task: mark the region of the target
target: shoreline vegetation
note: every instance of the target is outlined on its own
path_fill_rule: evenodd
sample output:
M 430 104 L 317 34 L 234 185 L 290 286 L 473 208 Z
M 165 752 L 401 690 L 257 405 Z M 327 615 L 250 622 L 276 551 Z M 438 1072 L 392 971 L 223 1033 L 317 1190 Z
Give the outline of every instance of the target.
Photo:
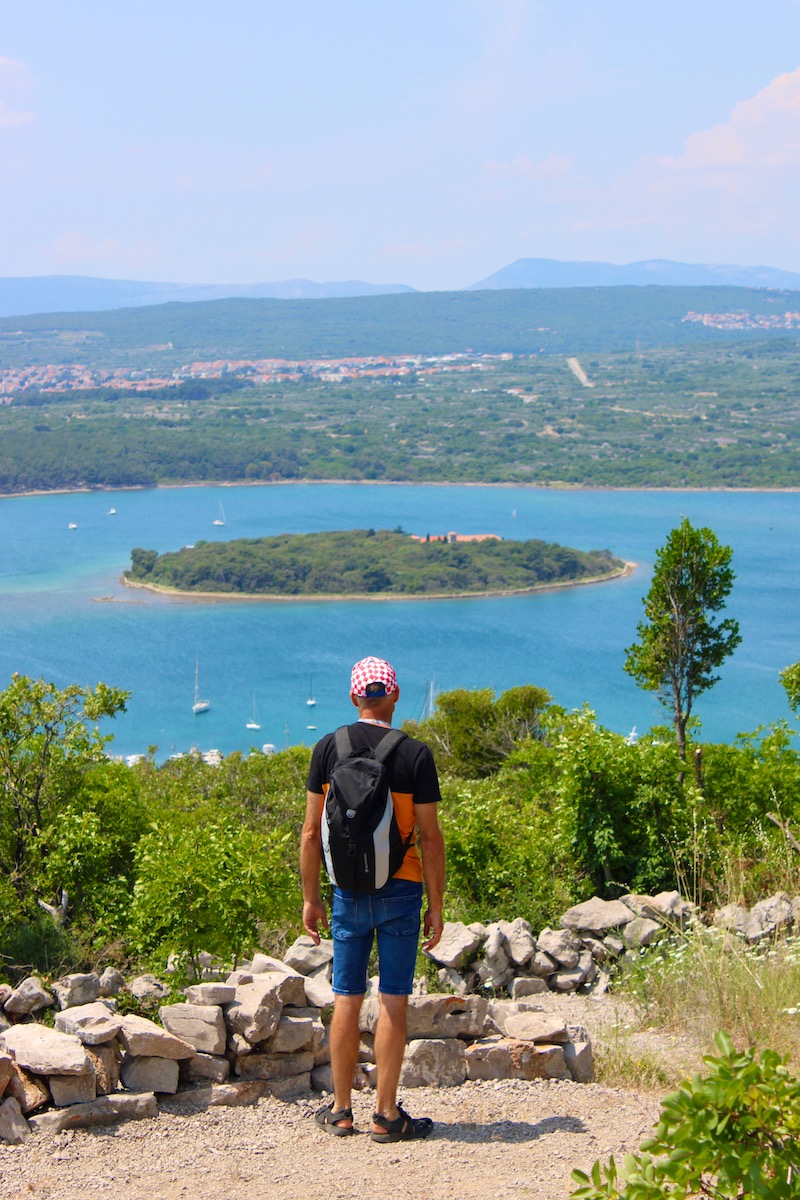
M 131 567 L 122 577 L 123 584 L 163 595 L 200 600 L 304 600 L 445 599 L 514 595 L 618 579 L 630 573 L 635 565 L 613 556 L 609 550 L 582 551 L 539 540 L 505 541 L 490 533 L 476 540 L 458 540 L 458 536 L 415 538 L 398 529 L 392 531 L 367 529 L 215 542 L 204 542 L 163 554 L 136 547 L 131 553 Z
M 658 492 L 693 493 L 701 492 L 793 494 L 800 492 L 800 486 L 760 486 L 700 485 L 650 486 L 638 485 L 588 484 L 560 481 L 526 482 L 499 481 L 370 479 L 305 478 L 270 480 L 211 480 L 147 484 L 86 486 L 70 488 L 37 489 L 15 492 L 0 492 L 0 500 L 32 498 L 42 496 L 102 494 L 197 488 L 219 488 L 338 485 L 343 486 L 435 487 L 439 488 L 454 487 L 513 489 L 536 491 Z

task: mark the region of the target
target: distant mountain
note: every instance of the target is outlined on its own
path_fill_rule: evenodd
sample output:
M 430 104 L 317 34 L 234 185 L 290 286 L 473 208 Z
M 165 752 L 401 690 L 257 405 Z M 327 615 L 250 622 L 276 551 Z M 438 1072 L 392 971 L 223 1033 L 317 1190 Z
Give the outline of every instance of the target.
M 561 261 L 552 259 L 526 258 L 519 259 L 485 279 L 471 285 L 465 290 L 493 290 L 517 288 L 548 288 L 634 286 L 658 285 L 663 286 L 733 286 L 800 290 L 800 274 L 762 266 L 749 267 L 730 265 L 692 264 L 655 259 L 621 265 L 589 261 Z
M 190 285 L 71 276 L 0 277 L 0 317 L 61 312 L 90 312 L 155 305 L 174 301 L 189 302 L 235 298 L 260 299 L 325 299 L 415 292 L 413 288 L 400 284 L 379 285 L 358 281 L 319 283 L 307 280 L 296 279 L 249 285 Z

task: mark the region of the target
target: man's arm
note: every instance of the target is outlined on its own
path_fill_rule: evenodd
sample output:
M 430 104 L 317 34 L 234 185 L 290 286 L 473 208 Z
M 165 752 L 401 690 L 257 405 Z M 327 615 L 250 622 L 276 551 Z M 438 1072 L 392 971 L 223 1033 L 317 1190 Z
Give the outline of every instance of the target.
M 303 924 L 306 931 L 317 945 L 320 941 L 319 924 L 328 929 L 328 921 L 326 912 L 320 896 L 320 873 L 322 861 L 321 830 L 321 819 L 324 795 L 308 791 L 306 811 L 301 837 L 300 865 L 303 899 Z
M 438 822 L 437 803 L 415 805 L 415 817 L 418 828 L 423 872 L 427 901 L 427 909 L 424 916 L 423 932 L 427 940 L 423 943 L 422 950 L 430 950 L 440 941 L 443 928 L 443 898 L 445 883 L 445 854 L 444 839 Z

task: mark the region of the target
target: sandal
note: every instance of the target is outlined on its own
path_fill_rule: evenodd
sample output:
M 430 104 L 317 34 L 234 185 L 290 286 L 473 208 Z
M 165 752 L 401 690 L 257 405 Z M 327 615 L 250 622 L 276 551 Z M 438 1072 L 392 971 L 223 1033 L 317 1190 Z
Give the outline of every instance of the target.
M 373 1131 L 371 1135 L 372 1140 L 378 1142 L 393 1142 L 423 1138 L 427 1137 L 433 1130 L 433 1121 L 429 1118 L 412 1118 L 398 1105 L 398 1117 L 392 1120 L 378 1113 L 373 1114 L 373 1123 L 382 1127 L 385 1132 L 377 1133 Z
M 355 1134 L 356 1130 L 353 1125 L 343 1126 L 337 1123 L 346 1120 L 353 1121 L 353 1114 L 350 1108 L 333 1111 L 333 1100 L 329 1104 L 318 1110 L 315 1116 L 315 1121 L 325 1132 L 335 1136 L 347 1136 Z

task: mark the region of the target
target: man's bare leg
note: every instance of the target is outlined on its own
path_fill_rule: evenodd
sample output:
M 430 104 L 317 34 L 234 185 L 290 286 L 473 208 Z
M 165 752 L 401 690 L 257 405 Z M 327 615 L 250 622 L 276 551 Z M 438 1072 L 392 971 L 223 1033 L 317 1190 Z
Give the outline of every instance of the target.
M 334 1094 L 333 1109 L 337 1111 L 351 1108 L 351 1095 L 353 1076 L 358 1058 L 360 1042 L 359 1017 L 363 996 L 350 996 L 336 995 L 334 1009 L 329 1033 Z M 352 1121 L 345 1120 L 336 1123 L 343 1128 L 352 1127 Z
M 377 1076 L 376 1112 L 390 1120 L 398 1118 L 397 1092 L 406 1044 L 408 996 L 380 994 L 380 1010 L 374 1045 Z M 381 1126 L 372 1126 L 376 1132 L 381 1132 Z

